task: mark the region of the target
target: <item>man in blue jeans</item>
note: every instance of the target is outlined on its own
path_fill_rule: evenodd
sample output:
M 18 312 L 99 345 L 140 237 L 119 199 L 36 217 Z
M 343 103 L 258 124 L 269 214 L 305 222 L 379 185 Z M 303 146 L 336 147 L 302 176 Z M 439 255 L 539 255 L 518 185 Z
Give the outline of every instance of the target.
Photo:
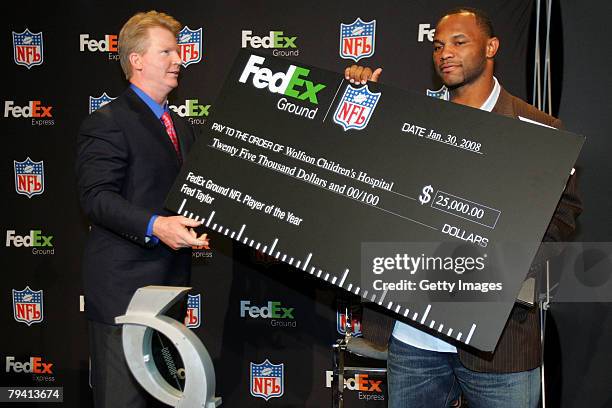
M 540 365 L 541 357 L 538 314 L 536 309 L 515 305 L 494 353 L 482 353 L 473 349 L 463 350 L 406 324 L 396 322 L 389 344 L 388 373 L 389 407 L 428 408 L 455 406 L 461 393 L 467 398 L 470 408 L 533 408 L 538 406 L 540 394 Z M 480 10 L 469 8 L 458 8 L 448 12 L 438 22 L 434 38 L 433 61 L 436 72 L 446 87 L 442 99 L 523 120 L 526 119 L 557 128 L 562 126 L 561 122 L 508 93 L 494 76 L 494 58 L 499 47 L 499 39 L 495 36 L 490 19 Z M 566 241 L 575 229 L 575 220 L 583 209 L 577 193 L 575 176 L 571 175 L 544 237 L 544 241 Z M 345 70 L 346 78 L 354 83 L 364 83 L 368 80 L 377 81 L 382 71 L 354 65 Z

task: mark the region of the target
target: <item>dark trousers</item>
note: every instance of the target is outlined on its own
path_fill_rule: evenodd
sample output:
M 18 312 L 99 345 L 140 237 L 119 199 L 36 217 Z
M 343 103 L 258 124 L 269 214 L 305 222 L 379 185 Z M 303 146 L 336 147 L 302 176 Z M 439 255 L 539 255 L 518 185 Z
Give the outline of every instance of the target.
M 110 325 L 89 320 L 89 340 L 91 364 L 91 381 L 93 388 L 94 408 L 131 408 L 168 407 L 156 401 L 137 382 L 131 373 L 125 359 L 122 344 L 122 330 L 121 326 Z

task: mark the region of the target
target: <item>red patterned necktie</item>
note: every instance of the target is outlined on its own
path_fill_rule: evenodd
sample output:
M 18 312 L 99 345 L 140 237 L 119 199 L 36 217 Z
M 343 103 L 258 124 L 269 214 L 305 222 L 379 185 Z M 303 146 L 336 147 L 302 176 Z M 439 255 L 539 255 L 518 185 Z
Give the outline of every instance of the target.
M 162 121 L 166 129 L 168 135 L 174 147 L 178 157 L 180 163 L 182 163 L 182 157 L 180 151 L 179 144 L 175 129 L 172 120 L 168 111 L 165 111 L 161 117 L 161 121 Z

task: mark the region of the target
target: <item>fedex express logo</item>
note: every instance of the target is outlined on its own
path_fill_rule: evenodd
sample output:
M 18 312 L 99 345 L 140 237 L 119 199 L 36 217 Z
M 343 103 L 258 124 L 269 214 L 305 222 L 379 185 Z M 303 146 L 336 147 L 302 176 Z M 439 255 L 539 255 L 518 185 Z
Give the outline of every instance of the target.
M 39 100 L 28 101 L 26 106 L 17 106 L 13 100 L 6 100 L 4 106 L 4 118 L 14 118 L 18 119 L 21 118 L 30 119 L 32 126 L 51 126 L 55 124 L 52 111 L 53 106 L 43 104 L 43 102 Z
M 53 363 L 44 362 L 41 357 L 30 357 L 29 361 L 24 363 L 15 361 L 17 359 L 12 356 L 7 356 L 5 362 L 6 360 L 6 372 L 42 374 L 46 374 L 53 375 Z
M 266 58 L 254 55 L 251 55 L 238 81 L 245 84 L 248 79 L 252 79 L 252 85 L 259 89 L 267 88 L 271 93 L 275 93 L 290 97 L 299 100 L 307 100 L 313 104 L 318 104 L 317 93 L 325 88 L 326 84 L 316 84 L 306 79 L 310 73 L 310 69 L 290 65 L 286 72 L 278 72 L 274 73 L 268 68 L 261 67 Z
M 5 356 L 5 373 L 26 374 L 31 374 L 32 381 L 50 383 L 57 381 L 54 375 L 54 364 L 44 360 L 41 356 L 33 356 L 24 362 L 16 361 L 16 357 L 12 356 Z
M 349 377 L 344 380 L 345 384 L 345 388 L 354 391 L 362 391 L 377 392 L 382 393 L 382 380 L 374 380 L 369 378 L 368 374 L 356 374 L 352 377 Z M 330 388 L 332 383 L 333 377 L 333 371 L 327 370 L 326 373 L 326 387 Z
M 88 51 L 91 52 L 108 52 L 108 60 L 119 60 L 118 49 L 118 36 L 114 34 L 108 34 L 104 35 L 102 39 L 98 40 L 90 38 L 90 34 L 79 34 L 79 51 L 82 52 Z
M 359 392 L 358 396 L 360 400 L 378 400 L 382 401 L 385 399 L 382 387 L 383 381 L 373 379 L 367 374 L 356 373 L 353 377 L 345 377 L 344 382 L 344 388 L 353 391 Z M 334 374 L 332 370 L 326 370 L 326 387 L 331 389 Z
M 35 100 L 33 101 L 29 101 L 26 106 L 15 106 L 15 101 L 5 101 L 4 114 L 5 118 L 11 117 L 16 118 L 53 118 L 51 111 L 53 106 L 44 106 L 40 100 Z

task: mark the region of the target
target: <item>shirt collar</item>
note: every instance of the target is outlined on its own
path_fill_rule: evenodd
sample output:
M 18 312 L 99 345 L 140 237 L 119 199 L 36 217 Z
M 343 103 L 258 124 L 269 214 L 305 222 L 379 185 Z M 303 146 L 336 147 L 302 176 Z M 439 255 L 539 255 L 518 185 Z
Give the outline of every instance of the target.
M 135 85 L 130 83 L 130 87 L 140 98 L 152 111 L 159 120 L 163 114 L 168 111 L 168 106 L 167 101 L 160 105 L 142 90 Z
M 501 90 L 498 80 L 493 76 L 494 81 L 494 85 L 493 89 L 487 99 L 479 109 L 491 112 L 496 104 Z M 445 85 L 439 92 L 441 92 L 441 99 L 448 101 L 450 100 L 450 94 L 447 87 L 446 89 Z
M 487 99 L 479 109 L 491 112 L 496 104 L 500 93 L 501 88 L 498 81 L 495 77 L 493 77 L 494 81 L 494 85 L 493 89 L 491 93 Z

